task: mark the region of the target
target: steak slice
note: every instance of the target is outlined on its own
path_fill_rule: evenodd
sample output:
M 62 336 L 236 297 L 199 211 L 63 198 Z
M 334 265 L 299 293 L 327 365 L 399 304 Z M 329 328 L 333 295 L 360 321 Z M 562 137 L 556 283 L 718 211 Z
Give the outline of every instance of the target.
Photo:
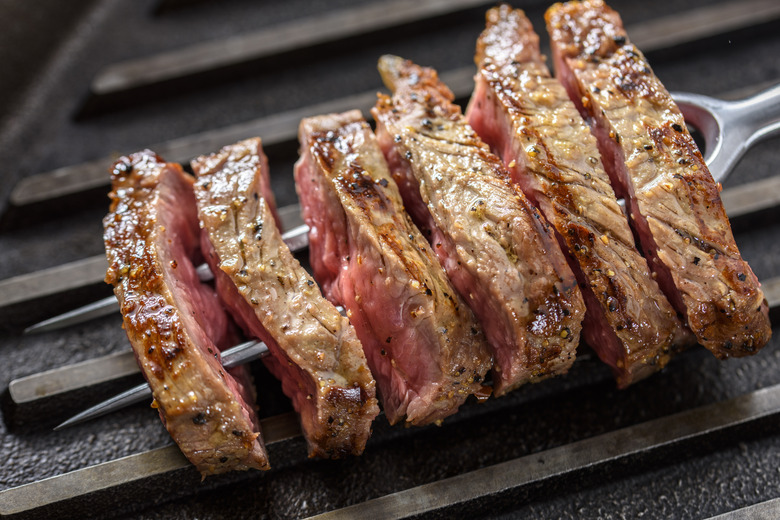
M 675 308 L 685 316 L 698 341 L 720 358 L 753 354 L 767 343 L 771 335 L 767 304 L 755 274 L 741 257 L 719 195 L 719 190 L 687 129 L 683 116 L 639 50 L 629 41 L 618 14 L 599 0 L 554 5 L 545 13 L 557 71 L 570 96 L 584 116 L 589 119 L 607 170 L 617 194 L 626 198 L 632 222 L 646 257 L 661 287 Z
M 482 331 L 473 314 L 455 292 L 428 243 L 403 208 L 403 202 L 373 133 L 358 110 L 349 112 L 304 119 L 299 128 L 301 156 L 295 167 L 296 183 L 306 223 L 310 226 L 310 253 L 315 275 L 331 299 L 343 304 L 361 340 L 373 374 L 376 378 L 385 413 L 391 425 L 403 419 L 414 426 L 437 422 L 455 413 L 470 394 L 485 394 L 481 383 L 493 363 Z
M 267 163 L 260 140 L 255 137 L 224 148 L 220 152 L 194 159 L 192 167 L 198 178 L 195 188 L 206 256 L 217 276 L 216 281 L 219 294 L 247 335 L 263 340 L 273 355 L 263 358 L 269 369 L 282 383 L 283 390 L 299 413 L 310 456 L 334 458 L 361 453 L 370 434 L 372 421 L 379 412 L 375 394 L 375 384 L 354 329 L 332 304 L 323 298 L 319 288 L 291 253 L 275 224 Z
M 695 342 L 650 274 L 646 260 L 637 252 L 632 233 L 602 165 L 596 142 L 562 85 L 552 77 L 539 51 L 539 39 L 525 13 L 504 5 L 488 10 L 486 28 L 479 39 L 475 58 L 478 68 L 475 90 L 466 114 L 472 127 L 505 161 L 513 179 L 556 229 L 558 239 L 580 284 L 586 304 L 583 336 L 603 361 L 611 367 L 621 388 L 662 369 L 681 344 Z
M 165 426 L 184 454 L 204 476 L 236 469 L 268 469 L 269 465 L 254 409 L 254 392 L 246 367 L 237 367 L 226 371 L 219 361 L 219 349 L 232 346 L 238 337 L 234 326 L 223 309 L 215 292 L 200 282 L 194 267 L 202 262 L 192 177 L 184 173 L 179 165 L 166 163 L 149 150 L 118 159 L 113 167 L 110 211 L 103 221 L 108 268 L 106 282 L 112 284 L 121 308 L 125 329 L 143 374 L 152 390 L 155 402 Z
M 481 321 L 494 355 L 493 381 L 495 394 L 500 396 L 524 383 L 566 372 L 573 362 L 580 335 L 584 306 L 576 281 L 547 221 L 510 180 L 508 171 L 470 127 L 457 106 L 452 103 L 453 95 L 439 80 L 436 72 L 394 56 L 383 56 L 378 66 L 386 84 L 394 93 L 392 99 L 381 94 L 372 111 L 377 122 L 377 136 L 408 209 L 420 228 L 430 232 L 429 240 L 453 284 Z

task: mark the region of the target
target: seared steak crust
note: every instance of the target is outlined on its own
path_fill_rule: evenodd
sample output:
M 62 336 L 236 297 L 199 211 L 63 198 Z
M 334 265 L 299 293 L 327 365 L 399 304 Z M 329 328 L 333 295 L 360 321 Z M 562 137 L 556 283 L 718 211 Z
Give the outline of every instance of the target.
M 405 205 L 421 228 L 430 232 L 429 240 L 453 284 L 481 321 L 494 355 L 494 394 L 501 395 L 526 382 L 538 380 L 567 371 L 574 359 L 585 308 L 576 281 L 547 221 L 512 182 L 503 164 L 476 135 L 452 100 L 452 93 L 439 81 L 435 71 L 392 56 L 383 56 L 378 66 L 386 84 L 394 93 L 392 99 L 381 94 L 372 112 L 377 122 L 377 136 L 404 198 Z
M 391 424 L 403 419 L 416 426 L 436 422 L 454 413 L 470 394 L 484 393 L 481 382 L 493 363 L 481 329 L 473 314 L 455 292 L 428 243 L 403 209 L 402 200 L 372 131 L 358 110 L 345 113 L 304 119 L 300 126 L 301 157 L 295 168 L 296 183 L 305 219 L 310 228 L 310 253 L 315 275 L 331 299 L 344 305 L 362 343 L 381 395 L 384 410 Z
M 199 281 L 195 268 L 202 260 L 198 246 L 198 226 L 191 178 L 176 164 L 167 164 L 152 152 L 144 151 L 120 159 L 113 165 L 110 213 L 104 219 L 106 252 L 109 265 L 105 281 L 113 285 L 123 316 L 125 329 L 143 373 L 153 392 L 154 400 L 167 429 L 184 454 L 204 476 L 236 469 L 269 468 L 254 409 L 254 393 L 246 368 L 240 367 L 225 372 L 219 360 L 219 348 L 230 347 L 238 337 L 213 290 Z
M 620 387 L 624 387 L 662 368 L 679 344 L 694 341 L 650 274 L 646 261 L 636 250 L 633 236 L 602 165 L 596 142 L 562 85 L 552 77 L 539 51 L 539 40 L 524 12 L 504 5 L 488 10 L 486 28 L 479 39 L 475 58 L 478 68 L 475 91 L 466 114 L 472 127 L 504 160 L 514 180 L 538 207 L 553 226 L 580 284 L 587 307 L 583 330 L 584 337 L 604 361 L 612 367 Z
M 290 397 L 300 418 L 311 456 L 336 458 L 345 455 L 362 453 L 371 430 L 371 423 L 379 412 L 375 394 L 375 384 L 354 329 L 332 304 L 323 298 L 319 288 L 286 246 L 275 223 L 267 164 L 260 140 L 255 138 L 225 147 L 218 153 L 198 158 L 191 163 L 198 178 L 195 188 L 200 220 L 204 230 L 204 248 L 217 276 L 217 288 L 221 296 L 247 334 L 261 339 L 267 344 L 272 355 L 266 358 L 266 365 L 282 382 L 284 392 Z
M 583 114 L 591 119 L 607 171 L 617 192 L 629 202 L 630 213 L 644 251 L 661 287 L 677 310 L 683 314 L 699 342 L 720 358 L 753 354 L 768 342 L 771 334 L 767 305 L 756 277 L 739 253 L 715 183 L 686 127 L 683 116 L 639 50 L 629 41 L 618 14 L 598 0 L 553 5 L 546 14 L 557 71 L 569 94 Z

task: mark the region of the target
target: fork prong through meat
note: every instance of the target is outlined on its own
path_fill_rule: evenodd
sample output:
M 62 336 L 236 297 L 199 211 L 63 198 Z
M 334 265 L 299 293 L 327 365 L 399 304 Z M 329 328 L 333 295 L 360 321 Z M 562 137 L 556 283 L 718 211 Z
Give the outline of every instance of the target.
M 488 10 L 486 27 L 478 41 L 475 59 L 478 67 L 475 90 L 466 113 L 473 128 L 503 158 L 514 180 L 556 229 L 558 239 L 580 284 L 587 306 L 583 330 L 584 339 L 612 369 L 621 388 L 661 369 L 680 346 L 695 342 L 650 274 L 646 261 L 636 250 L 633 235 L 603 168 L 595 139 L 561 84 L 552 77 L 539 50 L 539 39 L 525 13 L 505 5 Z
M 494 355 L 493 381 L 495 395 L 501 395 L 523 384 L 566 372 L 573 362 L 580 334 L 584 305 L 577 283 L 555 238 L 553 230 L 541 214 L 512 183 L 504 166 L 467 123 L 459 108 L 452 103 L 453 96 L 432 69 L 421 67 L 395 56 L 385 56 L 380 59 L 379 69 L 385 83 L 393 92 L 392 98 L 381 95 L 372 112 L 377 122 L 377 135 L 407 207 L 420 228 L 429 234 L 428 238 L 453 284 L 481 321 Z

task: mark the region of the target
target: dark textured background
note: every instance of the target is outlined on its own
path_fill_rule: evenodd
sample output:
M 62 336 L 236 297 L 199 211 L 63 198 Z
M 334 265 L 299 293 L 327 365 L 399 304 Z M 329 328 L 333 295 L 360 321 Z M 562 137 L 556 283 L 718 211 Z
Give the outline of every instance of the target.
M 265 27 L 300 16 L 356 4 L 356 0 L 223 1 L 22 1 L 0 0 L 0 213 L 8 212 L 8 196 L 16 181 L 25 176 L 290 109 L 381 87 L 375 64 L 378 56 L 389 51 L 445 71 L 470 64 L 475 40 L 483 25 L 483 9 L 411 29 L 393 31 L 309 57 L 251 67 L 227 81 L 187 87 L 163 97 L 139 98 L 135 105 L 84 112 L 89 82 L 101 68 L 113 62 Z M 616 391 L 606 370 L 585 354 L 569 376 L 527 388 L 485 406 L 472 405 L 441 428 L 388 428 L 380 423 L 363 457 L 339 462 L 307 461 L 301 442 L 280 446 L 272 473 L 243 475 L 238 483 L 218 481 L 201 486 L 187 471 L 179 492 L 193 496 L 160 502 L 150 493 L 114 497 L 110 513 L 125 518 L 293 518 L 318 513 L 634 424 L 780 383 L 780 353 L 777 338 L 754 358 L 719 363 L 701 349 L 684 353 L 661 373 L 623 392 Z M 550 483 L 521 495 L 480 503 L 468 511 L 471 517 L 660 518 L 704 517 L 780 496 L 780 427 L 766 430 L 741 432 L 713 446 L 706 445 L 585 478 Z M 151 409 L 140 407 L 56 434 L 48 428 L 63 416 L 43 417 L 40 425 L 14 427 L 0 422 L 0 490 L 170 443 L 169 438 Z M 652 65 L 668 88 L 714 95 L 780 79 L 780 39 L 776 24 L 650 55 Z M 103 252 L 100 220 L 108 207 L 105 200 L 89 201 L 63 215 L 24 215 L 0 231 L 0 280 Z M 14 378 L 127 348 L 118 315 L 56 333 L 30 337 L 0 331 L 0 391 Z M 780 227 L 771 217 L 735 222 L 738 245 L 760 279 L 780 276 Z M 778 174 L 778 139 L 760 144 L 742 161 L 726 187 Z M 670 1 L 640 2 L 612 1 L 628 25 L 708 3 Z M 295 202 L 291 167 L 295 155 L 282 150 L 271 157 L 273 182 L 280 206 Z M 539 31 L 546 1 L 515 2 L 527 10 Z M 168 481 L 160 485 L 167 495 L 177 485 Z

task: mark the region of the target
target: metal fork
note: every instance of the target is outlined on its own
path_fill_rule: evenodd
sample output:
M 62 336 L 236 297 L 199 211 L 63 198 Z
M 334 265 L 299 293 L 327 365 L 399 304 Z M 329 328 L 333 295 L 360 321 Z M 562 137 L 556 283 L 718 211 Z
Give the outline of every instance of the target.
M 137 386 L 125 391 L 79 413 L 55 427 L 54 431 L 84 422 L 148 399 L 153 394 L 147 383 L 143 383 Z M 84 315 L 89 319 L 113 313 L 119 311 L 118 302 L 114 296 L 99 301 L 48 320 L 39 324 L 39 329 L 43 327 L 58 328 L 67 324 L 73 324 L 74 320 L 82 320 Z M 253 361 L 267 355 L 269 349 L 262 341 L 248 341 L 221 352 L 221 360 L 224 367 L 228 368 Z M 308 225 L 300 225 L 282 234 L 282 239 L 293 252 L 301 250 L 308 246 Z M 207 281 L 213 278 L 213 274 L 207 264 L 201 264 L 196 270 L 201 281 Z M 336 307 L 342 312 L 342 307 Z
M 724 181 L 745 152 L 758 141 L 780 132 L 780 83 L 755 95 L 738 101 L 726 101 L 706 96 L 686 93 L 674 93 L 673 96 L 687 121 L 702 133 L 705 145 L 705 160 L 716 182 Z M 152 394 L 147 384 L 142 384 L 80 413 L 56 427 L 55 430 L 87 421 L 146 399 Z M 225 366 L 233 366 L 259 358 L 267 353 L 265 345 L 259 342 L 249 342 L 223 352 Z M 292 250 L 301 249 L 308 244 L 307 226 L 301 226 L 285 233 L 284 238 Z M 101 315 L 117 311 L 114 297 L 112 306 L 102 304 Z M 84 308 L 66 314 L 78 316 Z M 51 323 L 62 317 L 46 320 Z
M 723 182 L 746 151 L 757 142 L 780 132 L 780 83 L 753 96 L 737 101 L 727 101 L 703 95 L 678 92 L 672 94 L 687 122 L 701 132 L 705 146 L 705 160 L 716 182 Z M 40 322 L 25 329 L 24 334 L 47 332 L 118 312 L 118 304 L 112 296 Z M 308 226 L 302 225 L 283 233 L 283 239 L 294 253 L 308 246 Z M 198 273 L 209 278 L 211 273 L 201 265 Z
M 42 321 L 26 328 L 24 334 L 49 332 L 119 312 L 119 304 L 114 296 L 110 296 L 97 301 Z M 282 239 L 293 253 L 300 251 L 308 246 L 308 233 L 309 229 L 307 225 L 300 225 L 282 234 Z M 208 281 L 213 279 L 213 274 L 207 264 L 202 264 L 195 269 L 201 281 Z
M 55 427 L 55 431 L 93 419 L 134 404 L 144 401 L 152 396 L 152 391 L 147 383 L 142 383 L 132 388 L 116 395 L 77 414 Z M 220 359 L 224 367 L 229 368 L 250 362 L 263 357 L 269 353 L 268 347 L 261 341 L 253 340 L 232 347 L 221 352 Z M 346 312 L 344 307 L 339 306 L 335 307 L 343 316 Z

